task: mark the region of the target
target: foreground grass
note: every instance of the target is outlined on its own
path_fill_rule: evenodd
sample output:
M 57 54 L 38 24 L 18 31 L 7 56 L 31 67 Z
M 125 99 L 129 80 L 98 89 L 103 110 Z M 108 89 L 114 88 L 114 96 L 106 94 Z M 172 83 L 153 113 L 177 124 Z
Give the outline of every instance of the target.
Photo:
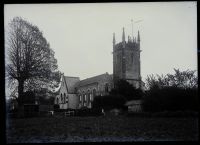
M 36 118 L 16 119 L 8 120 L 7 133 L 7 139 L 8 143 L 17 142 L 56 142 L 97 141 L 155 141 L 159 140 L 164 141 L 168 140 L 172 141 L 183 140 L 185 141 L 198 140 L 198 118 L 148 118 L 138 117 L 116 116 L 102 116 L 100 117 L 56 117 Z

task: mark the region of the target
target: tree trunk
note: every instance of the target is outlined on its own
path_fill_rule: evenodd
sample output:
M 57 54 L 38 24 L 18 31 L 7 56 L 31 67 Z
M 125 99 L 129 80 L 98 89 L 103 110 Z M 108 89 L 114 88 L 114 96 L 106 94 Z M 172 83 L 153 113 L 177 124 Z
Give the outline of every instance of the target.
M 24 81 L 22 80 L 18 80 L 18 104 L 20 108 L 23 104 L 23 95 L 24 85 Z

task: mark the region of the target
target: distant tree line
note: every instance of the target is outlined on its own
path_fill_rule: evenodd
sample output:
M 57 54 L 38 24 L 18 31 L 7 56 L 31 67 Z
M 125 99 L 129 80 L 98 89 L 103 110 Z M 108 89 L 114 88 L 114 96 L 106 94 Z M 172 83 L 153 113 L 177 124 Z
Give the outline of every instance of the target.
M 190 110 L 197 111 L 198 107 L 198 98 L 197 94 L 198 90 L 198 78 L 196 74 L 196 71 L 192 70 L 181 71 L 178 69 L 174 69 L 175 73 L 174 74 L 160 75 L 149 75 L 146 80 L 146 85 L 148 90 L 146 92 L 143 99 L 144 101 L 143 107 L 144 111 L 156 112 L 161 111 L 175 111 L 182 110 L 180 111 Z

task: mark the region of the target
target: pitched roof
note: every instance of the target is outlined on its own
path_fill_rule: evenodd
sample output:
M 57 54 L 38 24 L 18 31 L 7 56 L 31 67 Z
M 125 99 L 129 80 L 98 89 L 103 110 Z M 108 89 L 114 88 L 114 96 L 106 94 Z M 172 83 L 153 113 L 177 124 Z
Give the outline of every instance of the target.
M 82 80 L 77 84 L 77 87 L 79 87 L 87 85 L 94 83 L 98 83 L 102 81 L 106 80 L 110 79 L 109 80 L 113 78 L 107 73 L 105 73 L 103 74 L 89 78 Z
M 68 92 L 69 93 L 75 93 L 75 86 L 79 81 L 80 83 L 80 81 L 79 77 L 74 77 L 64 76 L 64 80 L 66 84 Z

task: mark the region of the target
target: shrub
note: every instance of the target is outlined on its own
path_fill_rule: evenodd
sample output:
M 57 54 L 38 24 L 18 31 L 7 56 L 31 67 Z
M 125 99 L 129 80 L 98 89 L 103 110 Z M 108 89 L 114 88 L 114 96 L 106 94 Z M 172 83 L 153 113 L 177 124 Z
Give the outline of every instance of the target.
M 119 95 L 108 95 L 106 96 L 96 96 L 94 99 L 93 103 L 93 107 L 97 109 L 102 109 L 102 108 L 106 111 L 116 108 L 123 109 L 125 109 L 124 103 L 125 105 L 126 100 L 123 96 Z
M 35 104 L 35 97 L 36 99 L 35 93 L 31 91 L 26 91 L 28 92 L 24 92 L 21 99 L 23 99 L 22 103 L 23 101 L 23 104 Z
M 137 89 L 128 82 L 125 80 L 118 80 L 115 85 L 115 88 L 111 90 L 110 94 L 111 96 L 114 95 L 114 96 L 117 95 L 123 96 L 127 101 L 135 99 L 133 100 L 136 100 L 141 99 L 143 95 L 143 91 L 140 89 L 139 88 Z
M 156 112 L 161 111 L 174 111 L 181 110 L 183 111 L 188 110 L 192 110 L 197 111 L 198 109 L 198 102 L 197 89 L 189 89 L 191 88 L 186 89 L 175 87 L 165 87 L 163 88 L 155 88 L 148 91 L 145 96 L 143 105 L 144 111 Z

